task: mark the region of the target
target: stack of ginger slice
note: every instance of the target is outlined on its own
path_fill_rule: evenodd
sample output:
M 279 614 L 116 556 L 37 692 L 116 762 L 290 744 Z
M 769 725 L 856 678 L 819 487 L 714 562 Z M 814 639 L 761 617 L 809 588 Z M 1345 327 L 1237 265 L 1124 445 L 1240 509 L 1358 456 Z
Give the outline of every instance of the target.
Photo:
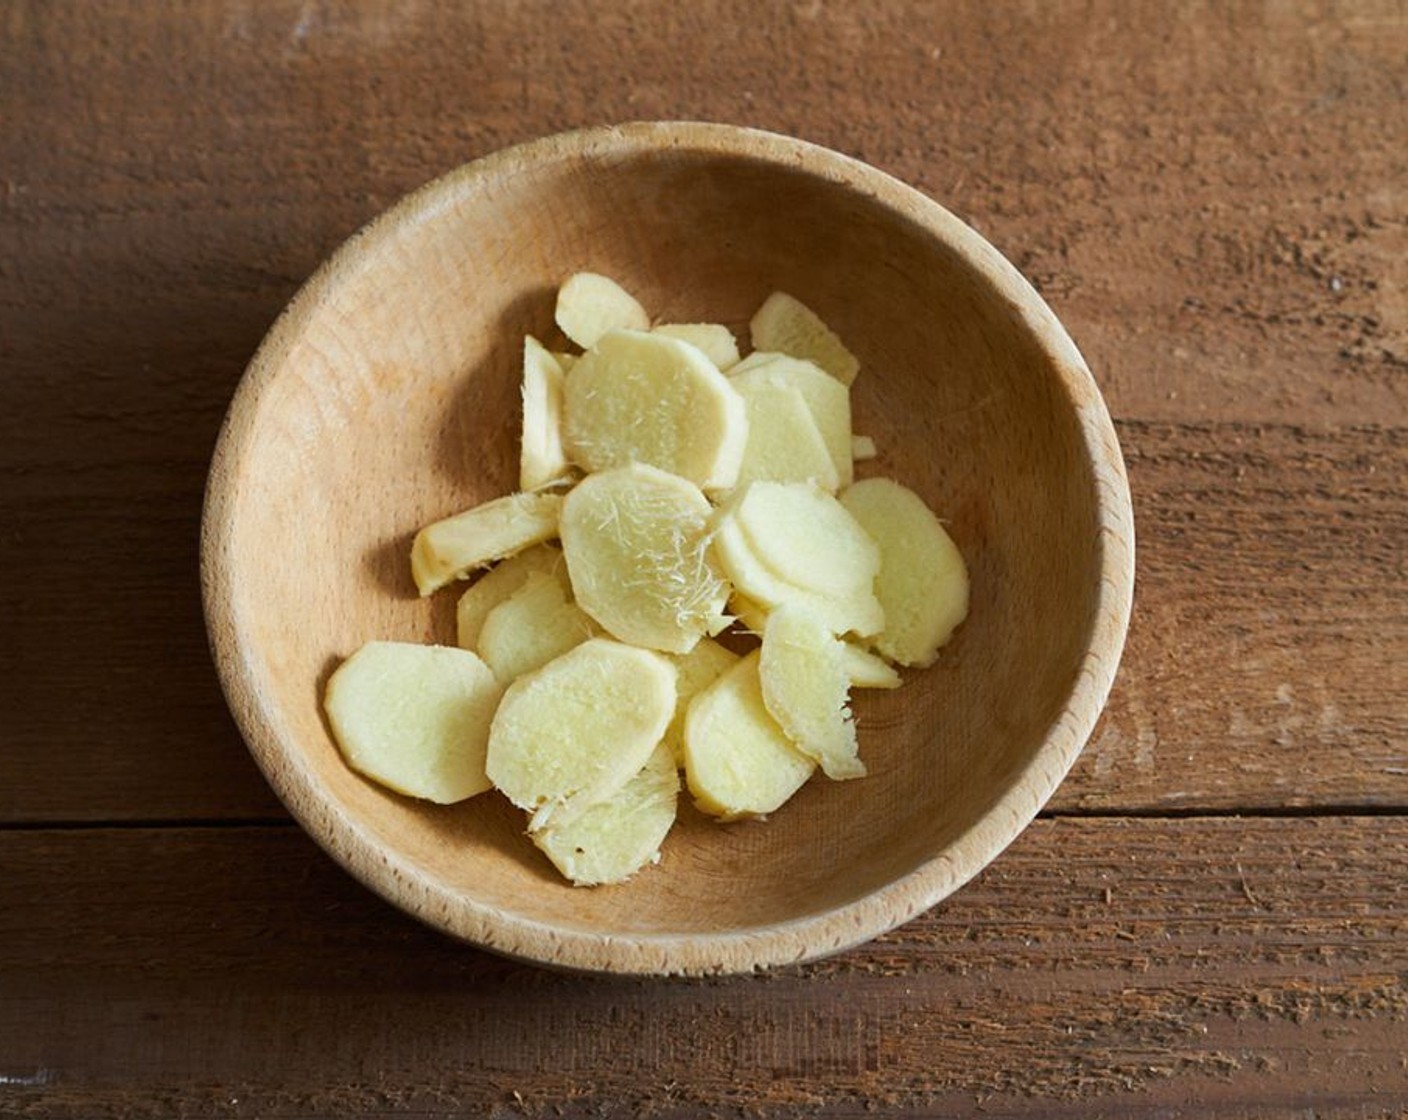
M 752 352 L 742 359 L 733 333 L 718 324 L 656 324 L 629 293 L 604 275 L 577 273 L 558 292 L 556 324 L 582 353 L 552 352 L 531 336 L 524 340 L 519 491 L 427 526 L 415 537 L 410 566 L 421 595 L 473 578 L 459 600 L 457 648 L 372 640 L 344 662 L 328 682 L 324 707 L 348 765 L 373 780 L 409 796 L 450 804 L 494 788 L 527 813 L 528 837 L 577 886 L 621 882 L 659 857 L 661 843 L 675 820 L 681 768 L 696 807 L 722 821 L 762 817 L 781 807 L 817 770 L 837 781 L 866 775 L 848 696 L 852 688 L 898 688 L 897 666 L 926 668 L 968 613 L 968 578 L 963 558 L 935 515 L 917 494 L 888 477 L 855 480 L 855 462 L 876 457 L 874 442 L 852 433 L 850 386 L 860 372 L 858 360 L 810 309 L 784 292 L 769 296 L 750 323 Z

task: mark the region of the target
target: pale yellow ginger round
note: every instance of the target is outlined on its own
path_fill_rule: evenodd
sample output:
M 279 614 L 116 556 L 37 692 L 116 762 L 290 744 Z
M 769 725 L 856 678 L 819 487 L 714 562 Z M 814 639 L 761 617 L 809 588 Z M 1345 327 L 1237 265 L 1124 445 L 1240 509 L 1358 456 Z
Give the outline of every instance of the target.
M 502 690 L 491 670 L 473 653 L 462 649 L 375 640 L 364 645 L 334 672 L 325 690 L 324 705 L 334 736 L 350 767 L 396 792 L 444 804 L 460 801 L 491 788 L 484 764 L 490 727 Z
M 484 620 L 477 650 L 500 682 L 506 685 L 525 673 L 533 671 L 591 637 L 597 631 L 591 621 L 569 597 L 560 582 L 551 574 L 535 572 L 508 599 L 495 607 Z
M 748 424 L 745 402 L 726 377 L 695 347 L 666 335 L 620 330 L 608 333 L 578 361 L 565 381 L 564 442 L 573 461 L 588 471 L 600 471 L 632 463 L 645 463 L 687 479 L 704 489 L 728 489 L 735 484 L 747 442 Z
M 535 845 L 547 855 L 557 869 L 576 886 L 591 886 L 622 882 L 660 858 L 660 846 L 676 818 L 679 779 L 673 755 L 663 743 L 651 755 L 642 769 L 611 799 L 588 808 L 571 824 L 545 828 L 529 833 Z
M 754 353 L 729 370 L 729 379 L 742 394 L 756 387 L 787 388 L 795 389 L 805 401 L 834 465 L 840 487 L 849 485 L 853 479 L 854 448 L 850 394 L 847 387 L 812 362 L 779 353 L 763 351 Z
M 684 729 L 686 779 L 699 810 L 726 820 L 765 815 L 779 808 L 805 783 L 815 769 L 815 762 L 797 749 L 765 707 L 758 667 L 759 655 L 756 650 L 733 666 L 693 699 L 687 711 Z
M 878 599 L 868 588 L 846 596 L 825 595 L 799 586 L 781 577 L 760 559 L 736 519 L 725 515 L 717 523 L 712 538 L 713 549 L 721 569 L 739 594 L 734 596 L 737 610 L 755 632 L 761 633 L 758 623 L 772 610 L 786 602 L 802 605 L 824 621 L 835 634 L 854 633 L 861 636 L 872 636 L 884 626 L 884 615 Z
M 867 770 L 860 760 L 856 731 L 849 707 L 850 678 L 845 655 L 845 643 L 835 638 L 824 622 L 800 606 L 783 605 L 769 615 L 760 651 L 759 672 L 765 706 L 799 751 L 818 762 L 826 776 L 839 780 L 863 777 Z
M 775 573 L 795 586 L 827 596 L 848 597 L 871 593 L 881 560 L 879 548 L 848 510 L 834 496 L 813 483 L 758 482 L 750 486 L 729 504 L 729 514 L 737 521 L 758 558 Z
M 813 311 L 794 297 L 784 292 L 774 292 L 757 311 L 750 324 L 751 340 L 756 351 L 777 351 L 813 362 L 845 386 L 851 386 L 859 372 L 859 362 L 838 337 Z
M 522 426 L 520 446 L 520 490 L 529 491 L 566 478 L 572 469 L 562 444 L 563 369 L 557 358 L 530 335 L 524 341 L 523 373 L 521 386 Z
M 703 638 L 689 653 L 672 656 L 677 669 L 677 697 L 675 714 L 664 736 L 664 744 L 668 747 L 679 766 L 684 766 L 683 726 L 687 709 L 694 696 L 701 692 L 739 660 L 739 655 L 710 638 Z
M 614 280 L 596 273 L 581 272 L 573 275 L 560 287 L 555 310 L 555 321 L 566 336 L 584 349 L 593 346 L 608 332 L 617 329 L 648 330 L 649 316 L 637 300 Z
M 504 560 L 482 574 L 462 594 L 457 605 L 457 643 L 461 648 L 477 650 L 481 628 L 491 611 L 514 594 L 534 572 L 550 574 L 558 581 L 565 594 L 570 594 L 571 588 L 561 550 L 547 543 L 528 548 Z
M 676 671 L 670 661 L 659 654 L 603 638 L 593 638 L 513 682 L 505 692 L 492 721 L 485 768 L 491 782 L 515 804 L 533 814 L 531 829 L 566 825 L 592 806 L 613 797 L 641 768 L 660 741 L 674 712 Z
M 727 588 L 709 553 L 707 533 L 712 508 L 698 488 L 686 480 L 641 463 L 589 475 L 566 496 L 560 524 L 563 549 L 578 605 L 608 632 L 623 641 L 672 653 L 686 653 L 706 634 L 716 633 L 726 626 Z
M 883 561 L 875 584 L 886 621 L 873 643 L 880 653 L 906 666 L 928 666 L 968 613 L 969 579 L 962 555 L 935 515 L 915 492 L 888 478 L 875 478 L 856 483 L 841 495 L 841 502 L 878 545 Z

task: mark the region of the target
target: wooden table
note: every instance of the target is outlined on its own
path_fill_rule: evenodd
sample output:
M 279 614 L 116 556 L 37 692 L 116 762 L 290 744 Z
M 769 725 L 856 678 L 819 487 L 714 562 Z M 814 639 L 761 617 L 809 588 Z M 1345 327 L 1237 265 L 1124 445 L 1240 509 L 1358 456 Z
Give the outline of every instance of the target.
M 1408 17 L 1401 3 L 1151 4 L 608 2 L 114 4 L 10 0 L 0 18 L 0 1116 L 604 1115 L 1390 1116 L 1408 1109 Z M 1140 543 L 1135 623 L 1108 714 L 1047 813 L 973 885 L 888 937 L 823 963 L 747 978 L 675 983 L 570 977 L 507 962 L 437 937 L 359 888 L 293 826 L 245 754 L 209 665 L 197 589 L 197 528 L 208 455 L 241 370 L 278 311 L 316 264 L 359 225 L 422 181 L 502 146 L 577 125 L 638 118 L 709 118 L 787 131 L 861 157 L 925 190 L 981 230 L 1038 284 L 1084 350 L 1106 394 L 1130 466 Z

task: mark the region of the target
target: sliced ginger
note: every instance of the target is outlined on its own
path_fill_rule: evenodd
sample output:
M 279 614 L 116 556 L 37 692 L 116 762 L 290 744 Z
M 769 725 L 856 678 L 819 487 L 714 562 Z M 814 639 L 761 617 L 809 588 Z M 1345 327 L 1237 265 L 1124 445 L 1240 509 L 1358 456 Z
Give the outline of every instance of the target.
M 845 597 L 868 594 L 880 569 L 880 550 L 865 530 L 837 499 L 814 484 L 759 482 L 747 488 L 729 507 L 729 514 L 736 519 L 757 556 L 771 570 L 794 585 L 826 596 Z
M 698 323 L 682 324 L 658 324 L 652 332 L 675 338 L 693 345 L 706 355 L 720 371 L 727 371 L 739 362 L 740 358 L 737 342 L 731 331 L 719 324 Z
M 816 764 L 794 746 L 764 705 L 757 650 L 742 659 L 695 697 L 687 710 L 684 729 L 686 778 L 699 810 L 727 821 L 764 815 L 778 809 L 808 780 Z
M 859 362 L 824 322 L 809 308 L 785 292 L 773 292 L 751 320 L 750 329 L 754 349 L 760 351 L 776 351 L 811 361 L 849 388 L 859 372 Z
M 743 399 L 729 381 L 696 347 L 664 335 L 617 329 L 603 336 L 575 365 L 565 384 L 564 441 L 573 460 L 587 471 L 600 471 L 637 462 L 650 465 L 688 479 L 703 489 L 726 489 L 735 485 L 748 437 L 747 411 Z
M 483 567 L 557 535 L 558 516 L 564 500 L 560 494 L 535 492 L 514 494 L 486 502 L 463 513 L 434 523 L 422 529 L 414 539 L 411 555 L 412 574 L 421 595 L 425 596 L 456 579 L 463 578 L 474 569 Z
M 561 550 L 548 544 L 539 544 L 511 556 L 477 578 L 461 596 L 457 605 L 457 644 L 462 648 L 473 650 L 478 648 L 481 629 L 490 612 L 516 592 L 532 573 L 538 572 L 553 575 L 567 596 L 572 592 Z
M 513 682 L 506 690 L 494 716 L 488 740 L 486 770 L 489 780 L 515 804 L 533 814 L 530 826 L 533 830 L 568 825 L 587 809 L 612 797 L 641 769 L 661 739 L 675 709 L 675 669 L 667 657 L 604 638 L 593 638 Z
M 538 668 L 591 637 L 595 631 L 592 621 L 569 597 L 560 581 L 551 574 L 533 571 L 509 598 L 492 609 L 484 621 L 478 643 L 478 653 L 504 686 L 523 674 Z
M 558 360 L 530 335 L 524 341 L 523 375 L 521 388 L 522 406 L 522 434 L 520 446 L 520 491 L 530 491 L 565 477 L 572 467 L 562 446 L 561 427 L 563 400 L 563 370 Z
M 878 651 L 902 665 L 924 667 L 933 663 L 938 651 L 968 614 L 969 579 L 962 555 L 935 515 L 917 494 L 891 479 L 875 478 L 858 482 L 842 494 L 841 502 L 879 546 L 882 562 L 875 589 L 884 609 L 885 623 L 873 642 Z
M 717 521 L 713 537 L 713 547 L 721 569 L 745 602 L 742 606 L 755 608 L 764 615 L 784 603 L 793 603 L 805 607 L 824 620 L 834 634 L 854 633 L 866 637 L 877 634 L 884 624 L 883 610 L 877 598 L 868 588 L 850 596 L 829 596 L 803 588 L 783 578 L 760 559 L 735 518 L 725 516 Z M 761 632 L 753 620 L 744 619 L 754 632 Z
M 749 428 L 748 440 L 736 484 L 742 486 L 754 481 L 813 481 L 831 493 L 838 489 L 840 481 L 835 465 L 809 407 L 798 389 L 791 385 L 751 381 L 745 377 L 734 382 L 747 405 Z
M 460 597 L 456 614 L 460 650 L 370 642 L 332 676 L 324 699 L 329 723 L 350 766 L 393 790 L 446 803 L 495 786 L 529 815 L 528 835 L 568 880 L 582 886 L 622 882 L 660 857 L 660 845 L 675 820 L 682 766 L 697 807 L 723 821 L 766 815 L 785 803 L 818 767 L 835 780 L 865 775 L 849 701 L 851 688 L 897 689 L 903 683 L 892 663 L 927 666 L 967 613 L 969 577 L 953 542 L 919 496 L 887 478 L 854 483 L 855 463 L 876 458 L 875 440 L 852 432 L 850 389 L 860 364 L 816 314 L 787 293 L 773 292 L 749 324 L 755 352 L 741 360 L 733 332 L 714 323 L 651 323 L 647 311 L 613 279 L 578 272 L 558 292 L 556 323 L 586 353 L 550 352 L 531 336 L 524 339 L 519 490 L 422 529 L 412 546 L 412 573 L 422 595 L 492 564 Z M 735 616 L 762 645 L 744 658 L 712 640 Z
M 662 744 L 653 751 L 643 768 L 611 799 L 589 807 L 572 823 L 548 827 L 529 833 L 536 846 L 546 854 L 558 870 L 577 887 L 623 882 L 643 867 L 659 859 L 661 843 L 675 821 L 680 783 L 671 749 Z
M 353 769 L 387 787 L 407 795 L 449 805 L 491 788 L 484 766 L 489 730 L 502 691 L 492 672 L 474 653 L 461 649 L 374 640 L 364 645 L 333 673 L 325 693 L 325 712 L 345 759 Z
M 849 485 L 853 478 L 852 410 L 848 388 L 812 362 L 777 353 L 756 352 L 729 371 L 730 382 L 744 395 L 763 387 L 795 389 L 805 401 L 834 465 L 839 486 Z
M 592 347 L 608 332 L 620 329 L 644 331 L 649 329 L 649 316 L 637 300 L 612 279 L 594 273 L 583 272 L 572 275 L 559 289 L 555 312 L 555 321 L 564 334 L 575 343 L 585 349 Z
M 690 653 L 673 656 L 677 671 L 677 696 L 675 714 L 665 733 L 664 742 L 679 766 L 684 766 L 683 725 L 688 706 L 692 699 L 739 660 L 739 655 L 710 638 L 702 638 Z
M 708 552 L 707 531 L 712 509 L 701 491 L 689 481 L 641 463 L 592 474 L 568 493 L 561 516 L 561 537 L 572 584 L 580 607 L 616 638 L 645 647 L 675 653 L 687 653 L 705 633 L 716 633 L 726 626 L 727 589 Z
M 838 634 L 853 632 L 864 637 L 877 633 L 885 622 L 882 608 L 872 589 L 880 561 L 878 549 L 853 517 L 829 494 L 813 484 L 758 482 L 733 495 L 718 516 L 714 544 L 723 569 L 741 594 L 768 611 L 789 602 L 808 608 Z
M 764 632 L 758 666 L 764 705 L 799 751 L 818 762 L 826 776 L 838 780 L 864 777 L 866 770 L 859 757 L 856 730 L 848 707 L 850 679 L 843 643 L 832 635 L 826 624 L 803 608 L 788 604 L 770 613 Z

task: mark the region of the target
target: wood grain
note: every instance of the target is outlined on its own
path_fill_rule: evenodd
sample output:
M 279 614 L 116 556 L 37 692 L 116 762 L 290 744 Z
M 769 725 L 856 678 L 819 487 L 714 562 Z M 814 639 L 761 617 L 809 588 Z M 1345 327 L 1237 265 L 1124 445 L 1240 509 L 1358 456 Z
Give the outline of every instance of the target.
M 466 5 L 200 2 L 175 18 L 147 6 L 28 3 L 4 6 L 0 110 L 27 125 L 0 136 L 4 189 L 0 234 L 0 308 L 25 311 L 22 333 L 52 358 L 86 352 L 100 368 L 114 358 L 111 340 L 195 349 L 209 334 L 211 308 L 245 322 L 253 304 L 271 312 L 340 240 L 403 193 L 457 164 L 513 143 L 572 127 L 633 119 L 706 119 L 777 129 L 857 155 L 913 183 L 970 220 L 1035 279 L 1086 352 L 1117 417 L 1303 422 L 1405 422 L 1408 292 L 1408 122 L 1401 110 L 1408 15 L 1392 0 L 1271 5 L 981 4 L 754 5 L 740 0 L 710 0 L 684 8 L 539 1 Z
M 1060 809 L 1179 810 L 1197 807 L 1281 809 L 1298 806 L 1404 806 L 1408 799 L 1408 550 L 1408 430 L 1367 427 L 1320 432 L 1288 426 L 1127 422 L 1118 426 L 1130 471 L 1139 537 L 1136 610 L 1123 667 L 1104 720 L 1053 806 Z
M 1251 807 L 1408 806 L 1408 680 L 1405 550 L 1408 528 L 1408 431 L 1370 427 L 1322 430 L 1274 425 L 1127 423 L 1117 425 L 1129 468 L 1138 528 L 1136 608 L 1125 658 L 1103 723 L 1052 804 L 1055 809 L 1116 812 Z M 66 496 L 29 474 L 0 494 L 0 521 L 21 527 L 22 542 L 0 550 L 0 615 L 13 620 L 0 653 L 0 717 L 8 748 L 0 753 L 0 819 L 12 821 L 258 818 L 282 814 L 229 720 L 206 653 L 194 571 L 200 492 L 180 476 L 201 468 L 194 458 L 140 474 L 148 493 L 136 494 L 134 469 L 117 464 L 65 474 Z M 43 550 L 23 546 L 25 540 L 49 542 Z
M 1408 14 L 1393 0 L 1275 4 L 877 3 L 357 3 L 203 0 L 180 7 L 15 0 L 0 7 L 0 235 L 0 821 L 252 818 L 281 813 L 232 730 L 208 666 L 195 589 L 195 528 L 208 453 L 238 375 L 281 306 L 331 248 L 403 193 L 468 158 L 571 126 L 646 117 L 718 119 L 788 131 L 876 162 L 971 220 L 1036 282 L 1086 353 L 1120 424 L 1141 527 L 1138 610 L 1108 716 L 1055 805 L 1062 813 L 1404 808 L 1404 500 L 1408 316 L 1408 116 L 1403 113 Z M 750 1089 L 761 1113 L 1111 1117 L 1400 1116 L 1404 1107 L 1402 817 L 1337 820 L 1048 820 L 950 905 L 858 955 L 765 980 L 652 987 L 551 976 L 460 950 L 419 929 L 342 877 L 293 829 L 5 831 L 0 842 L 0 1112 L 43 1116 L 444 1114 L 466 1100 L 501 1115 L 625 1113 L 646 1093 L 659 1117 L 742 1111 Z
M 598 1115 L 862 1115 L 1101 1116 L 1254 1116 L 1294 1105 L 1320 1116 L 1382 1116 L 1408 1101 L 1408 824 L 1399 819 L 1348 818 L 1329 820 L 1041 821 L 969 888 L 890 936 L 833 960 L 748 979 L 662 982 L 574 977 L 515 965 L 449 942 L 404 918 L 343 876 L 295 829 L 10 831 L 0 841 L 0 1113 L 25 1116 L 409 1114 Z

